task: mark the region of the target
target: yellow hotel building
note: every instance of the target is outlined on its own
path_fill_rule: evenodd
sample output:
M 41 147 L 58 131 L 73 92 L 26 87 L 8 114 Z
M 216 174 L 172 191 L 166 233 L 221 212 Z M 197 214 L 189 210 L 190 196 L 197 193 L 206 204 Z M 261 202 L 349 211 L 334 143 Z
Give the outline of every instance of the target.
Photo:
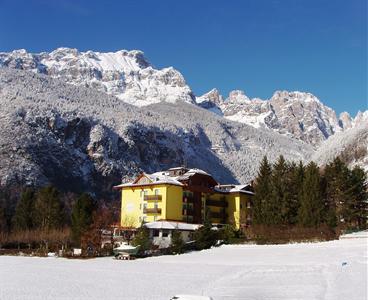
M 221 225 L 224 224 L 231 224 L 238 229 L 248 226 L 251 222 L 251 213 L 253 190 L 251 184 L 243 185 L 220 185 L 211 175 L 200 169 L 188 169 L 183 167 L 179 167 L 151 174 L 142 173 L 132 182 L 118 185 L 114 188 L 121 190 L 121 226 L 125 228 L 137 228 L 144 222 L 151 222 L 163 220 L 199 224 L 203 223 L 205 216 L 209 217 L 213 224 Z

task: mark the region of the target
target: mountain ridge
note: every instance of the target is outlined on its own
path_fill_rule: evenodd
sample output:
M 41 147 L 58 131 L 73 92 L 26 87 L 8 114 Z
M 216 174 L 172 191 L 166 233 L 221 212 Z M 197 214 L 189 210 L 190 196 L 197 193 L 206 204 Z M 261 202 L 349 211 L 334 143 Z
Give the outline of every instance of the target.
M 355 126 L 358 118 L 352 119 L 348 113 L 344 112 L 338 118 L 334 111 L 325 105 L 316 97 L 310 93 L 282 91 L 276 91 L 270 99 L 264 100 L 257 98 L 249 99 L 242 90 L 232 90 L 226 99 L 215 89 L 201 96 L 196 97 L 191 89 L 186 83 L 183 75 L 172 67 L 157 69 L 152 65 L 140 50 L 120 50 L 115 52 L 79 51 L 75 49 L 63 47 L 50 52 L 30 53 L 23 49 L 0 53 L 0 66 L 28 70 L 62 79 L 71 84 L 91 87 L 115 96 L 127 103 L 139 106 L 150 105 L 154 103 L 184 101 L 201 107 L 233 121 L 241 122 L 256 127 L 261 127 L 275 131 L 309 143 L 316 148 L 325 140 L 336 133 Z
M 283 153 L 287 159 L 307 161 L 315 151 L 307 144 L 272 132 L 222 118 L 206 110 L 186 102 L 166 103 L 156 103 L 149 106 L 137 107 L 123 102 L 116 97 L 93 89 L 69 84 L 63 80 L 25 70 L 17 70 L 9 68 L 0 68 L 0 103 L 3 108 L 0 112 L 0 185 L 14 184 L 37 185 L 53 184 L 60 188 L 75 191 L 88 191 L 102 195 L 110 194 L 112 186 L 142 171 L 150 173 L 171 167 L 185 164 L 189 166 L 203 169 L 214 175 L 219 182 L 230 183 L 248 182 L 256 175 L 259 163 L 266 152 L 271 162 Z

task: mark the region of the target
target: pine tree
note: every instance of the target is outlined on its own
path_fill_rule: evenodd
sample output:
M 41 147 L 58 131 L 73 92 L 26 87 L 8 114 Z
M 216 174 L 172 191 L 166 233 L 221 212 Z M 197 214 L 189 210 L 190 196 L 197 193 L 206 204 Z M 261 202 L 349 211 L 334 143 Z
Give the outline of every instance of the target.
M 35 225 L 42 230 L 58 229 L 58 228 L 62 227 L 65 218 L 61 201 L 60 200 L 60 195 L 57 189 L 51 186 L 47 186 L 39 190 L 36 195 L 35 208 Z
M 292 162 L 289 167 L 288 170 L 286 183 L 288 191 L 288 198 L 286 212 L 286 219 L 288 224 L 296 224 L 298 221 L 298 211 L 300 207 L 301 200 L 302 194 L 302 190 L 303 182 L 305 174 L 305 168 L 301 160 L 298 165 L 296 163 Z
M 72 210 L 71 219 L 72 223 L 71 227 L 72 233 L 72 240 L 76 246 L 79 246 L 81 242 L 81 238 L 82 234 L 86 232 L 91 224 L 93 220 L 93 213 L 96 208 L 96 204 L 93 198 L 89 194 L 83 193 L 85 194 L 80 195 L 73 206 Z
M 203 223 L 203 226 L 199 227 L 194 233 L 195 246 L 197 250 L 207 249 L 215 245 L 218 239 L 218 231 L 212 229 L 213 226 L 211 222 L 211 216 L 210 211 L 207 207 L 206 211 L 205 216 Z
M 271 166 L 268 161 L 266 156 L 264 156 L 259 169 L 257 177 L 255 180 L 255 184 L 254 188 L 255 192 L 254 200 L 253 215 L 253 224 L 266 224 L 266 218 L 268 214 L 266 204 L 268 200 L 271 196 L 272 189 L 271 188 L 271 180 L 272 170 Z
M 350 174 L 349 170 L 345 164 L 338 157 L 335 160 L 326 166 L 324 174 L 325 186 L 326 208 L 326 215 L 327 223 L 331 226 L 336 225 L 340 222 L 344 222 L 350 213 L 349 206 L 345 201 L 349 201 L 349 180 Z
M 16 207 L 15 213 L 12 221 L 13 223 L 13 228 L 18 231 L 27 230 L 31 230 L 34 226 L 35 204 L 35 191 L 32 189 L 26 189 L 21 193 L 20 198 Z
M 314 162 L 310 162 L 306 168 L 302 191 L 301 203 L 298 214 L 299 223 L 304 226 L 310 227 L 319 225 L 323 222 L 324 204 L 324 200 L 322 196 L 321 187 L 321 180 L 318 166 Z
M 138 249 L 140 255 L 143 255 L 145 251 L 150 249 L 152 245 L 151 242 L 149 235 L 149 230 L 142 224 L 140 228 L 139 227 L 131 243 L 134 246 L 139 246 L 139 251 Z
M 367 180 L 367 176 L 363 169 L 357 166 L 350 172 L 348 195 L 349 193 L 348 201 L 344 202 L 348 207 L 344 208 L 346 221 L 349 222 L 350 226 L 354 227 L 358 229 L 367 229 L 367 209 L 368 201 Z
M 270 225 L 286 224 L 288 223 L 289 205 L 290 197 L 287 184 L 287 178 L 288 166 L 283 156 L 281 154 L 279 158 L 274 165 L 272 170 L 271 183 L 271 197 L 268 198 L 266 202 L 266 223 Z

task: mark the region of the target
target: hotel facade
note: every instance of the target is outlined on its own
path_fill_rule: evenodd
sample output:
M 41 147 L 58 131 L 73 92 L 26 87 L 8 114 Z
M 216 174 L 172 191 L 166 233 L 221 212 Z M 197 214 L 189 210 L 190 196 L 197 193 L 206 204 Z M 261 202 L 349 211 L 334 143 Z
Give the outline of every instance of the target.
M 172 221 L 196 224 L 202 224 L 206 218 L 209 218 L 212 224 L 220 226 L 226 224 L 231 224 L 237 229 L 241 229 L 250 225 L 252 221 L 252 207 L 253 189 L 251 184 L 241 185 L 221 185 L 208 173 L 199 169 L 190 169 L 182 167 L 179 167 L 151 174 L 142 173 L 131 182 L 118 185 L 114 188 L 121 190 L 121 214 L 120 225 L 124 228 L 136 228 L 141 226 L 142 222 Z

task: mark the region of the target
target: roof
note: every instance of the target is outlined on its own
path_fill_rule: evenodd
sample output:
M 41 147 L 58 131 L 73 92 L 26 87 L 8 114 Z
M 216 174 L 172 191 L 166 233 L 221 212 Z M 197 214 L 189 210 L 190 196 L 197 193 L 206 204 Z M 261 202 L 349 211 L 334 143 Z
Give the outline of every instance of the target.
M 194 168 L 192 169 L 191 169 L 184 174 L 190 173 L 195 174 L 199 174 L 211 176 L 212 175 L 210 175 L 206 172 L 200 169 Z
M 252 195 L 255 193 L 244 189 L 250 186 L 249 184 L 241 185 L 234 185 L 228 184 L 226 185 L 219 185 L 215 187 L 215 190 L 220 192 L 231 193 L 242 193 Z
M 151 185 L 169 184 L 172 185 L 183 186 L 183 184 L 177 180 L 176 181 L 176 177 L 173 177 L 169 176 L 167 172 L 155 172 L 157 173 L 149 174 L 145 173 L 141 173 L 134 181 L 115 186 L 113 187 L 117 189 L 125 187 L 135 187 Z M 138 180 L 143 177 L 143 176 L 147 178 L 152 182 L 149 183 L 138 183 Z
M 177 229 L 178 230 L 182 230 L 193 231 L 197 229 L 203 225 L 197 224 L 193 224 L 181 222 L 167 221 L 155 221 L 157 222 L 152 222 L 146 223 L 143 225 L 147 228 L 152 229 L 164 229 L 173 230 Z

